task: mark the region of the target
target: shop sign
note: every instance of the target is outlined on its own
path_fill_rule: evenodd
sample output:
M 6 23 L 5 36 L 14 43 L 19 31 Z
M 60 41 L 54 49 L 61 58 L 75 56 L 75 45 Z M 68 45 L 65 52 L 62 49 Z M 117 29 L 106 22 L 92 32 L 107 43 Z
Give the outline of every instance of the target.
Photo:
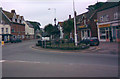
M 120 23 L 115 23 L 110 26 L 116 26 L 120 25 Z
M 79 28 L 85 28 L 87 26 L 79 26 Z
M 110 27 L 110 24 L 104 24 L 102 25 L 97 26 L 100 28 L 109 27 Z

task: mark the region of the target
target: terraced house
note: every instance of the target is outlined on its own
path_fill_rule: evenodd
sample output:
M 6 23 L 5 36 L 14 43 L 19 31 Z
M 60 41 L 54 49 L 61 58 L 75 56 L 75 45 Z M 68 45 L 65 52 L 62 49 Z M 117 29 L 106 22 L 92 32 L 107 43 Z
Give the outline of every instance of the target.
M 10 41 L 11 33 L 11 28 L 9 19 L 3 12 L 1 7 L 0 10 L 0 41 L 9 42 Z
M 34 37 L 34 26 L 27 21 L 24 21 L 25 27 L 25 36 L 26 38 L 24 39 L 33 39 Z
M 24 21 L 24 17 L 16 14 L 15 10 L 11 10 L 11 12 L 10 12 L 3 10 L 2 9 L 3 14 L 7 17 L 10 23 L 11 29 L 11 36 L 12 34 L 11 39 L 21 38 L 19 39 L 25 39 L 25 24 L 23 23 Z
M 97 14 L 98 24 L 97 23 L 98 29 L 98 36 L 100 41 L 106 41 L 110 42 L 111 40 L 111 42 L 116 41 L 120 41 L 120 10 L 119 12 L 120 6 L 120 2 L 108 2 L 110 3 L 105 3 L 98 12 Z
M 103 2 L 99 2 L 93 5 L 88 6 L 87 10 L 89 11 L 86 12 L 82 14 L 76 16 L 78 17 L 76 17 L 77 23 L 77 29 L 78 39 L 79 41 L 85 38 L 92 37 L 98 37 L 97 20 L 96 22 L 97 18 L 97 12 L 101 6 L 103 6 L 104 3 Z

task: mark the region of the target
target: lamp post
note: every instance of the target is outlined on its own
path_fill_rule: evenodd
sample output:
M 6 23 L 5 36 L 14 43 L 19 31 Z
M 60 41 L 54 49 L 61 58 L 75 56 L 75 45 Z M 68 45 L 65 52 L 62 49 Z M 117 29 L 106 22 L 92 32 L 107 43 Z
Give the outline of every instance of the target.
M 74 17 L 74 32 L 75 42 L 75 46 L 77 46 L 77 35 L 76 22 L 76 16 L 75 7 L 74 0 L 73 1 L 73 5 Z
M 56 27 L 56 19 L 57 21 L 56 16 L 56 8 L 48 8 L 48 10 L 52 10 L 53 9 L 55 14 L 54 14 L 55 16 L 54 21 Z

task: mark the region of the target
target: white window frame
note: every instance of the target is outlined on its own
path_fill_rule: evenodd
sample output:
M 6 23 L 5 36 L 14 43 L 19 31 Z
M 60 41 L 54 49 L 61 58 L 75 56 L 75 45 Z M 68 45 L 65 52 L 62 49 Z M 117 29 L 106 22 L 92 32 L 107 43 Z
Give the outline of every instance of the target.
M 114 18 L 115 20 L 118 19 L 118 12 L 115 12 L 114 14 Z

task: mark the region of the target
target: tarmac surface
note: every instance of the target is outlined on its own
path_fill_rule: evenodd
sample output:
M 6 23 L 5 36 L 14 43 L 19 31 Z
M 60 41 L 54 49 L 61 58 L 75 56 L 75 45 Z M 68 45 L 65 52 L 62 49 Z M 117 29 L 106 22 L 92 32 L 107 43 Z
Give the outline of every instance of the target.
M 102 43 L 100 44 L 99 48 L 94 47 L 90 47 L 89 49 L 84 50 L 66 51 L 47 49 L 42 48 L 38 47 L 37 48 L 34 46 L 37 41 L 38 40 L 31 40 L 27 41 L 24 41 L 21 43 L 7 44 L 2 47 L 2 59 L 0 62 L 2 62 L 2 72 L 3 77 L 118 77 L 118 57 L 117 43 L 107 43 L 110 45 L 106 45 L 105 43 Z M 105 47 L 105 45 L 107 46 L 111 45 L 111 49 L 110 47 Z M 102 51 L 103 51 L 104 49 L 104 53 L 99 52 Z M 104 48 L 103 45 L 103 44 L 104 44 Z M 113 52 L 115 53 L 110 53 Z

